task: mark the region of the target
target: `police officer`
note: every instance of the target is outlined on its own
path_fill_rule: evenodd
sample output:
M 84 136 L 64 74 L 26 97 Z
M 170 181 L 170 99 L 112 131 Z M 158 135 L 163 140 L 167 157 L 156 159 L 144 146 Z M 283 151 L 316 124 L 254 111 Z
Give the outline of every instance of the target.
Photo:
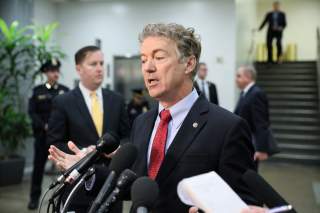
M 48 153 L 48 147 L 46 143 L 46 134 L 48 127 L 48 122 L 52 106 L 52 101 L 55 96 L 65 93 L 69 90 L 66 86 L 57 83 L 60 73 L 59 71 L 61 63 L 56 59 L 52 59 L 41 65 L 43 66 L 39 69 L 46 75 L 47 79 L 46 83 L 36 86 L 33 90 L 32 96 L 29 101 L 29 113 L 31 118 L 35 141 L 34 146 L 34 157 L 32 177 L 31 184 L 30 201 L 28 205 L 29 209 L 38 209 L 39 200 L 41 193 L 41 188 L 45 164 L 47 159 Z
M 136 88 L 138 89 L 132 89 L 133 96 L 131 101 L 129 103 L 127 109 L 130 122 L 130 123 L 132 127 L 133 122 L 137 116 L 149 110 L 149 105 L 146 99 L 144 98 L 142 89 Z

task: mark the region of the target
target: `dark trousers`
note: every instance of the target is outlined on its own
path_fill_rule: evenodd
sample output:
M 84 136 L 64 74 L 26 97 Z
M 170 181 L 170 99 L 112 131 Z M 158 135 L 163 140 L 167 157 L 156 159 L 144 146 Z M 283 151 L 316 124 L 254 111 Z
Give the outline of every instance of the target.
M 268 58 L 268 62 L 273 62 L 272 55 L 272 43 L 274 39 L 276 39 L 277 53 L 277 60 L 279 60 L 279 58 L 282 54 L 282 46 L 281 42 L 282 38 L 282 31 L 280 31 L 268 30 L 267 35 L 267 44 Z
M 48 155 L 48 147 L 46 143 L 46 135 L 44 132 L 36 135 L 35 134 L 34 153 L 33 170 L 32 175 L 31 186 L 31 190 L 30 195 L 31 199 L 36 200 L 40 198 L 41 194 L 42 180 L 43 180 L 44 170 Z

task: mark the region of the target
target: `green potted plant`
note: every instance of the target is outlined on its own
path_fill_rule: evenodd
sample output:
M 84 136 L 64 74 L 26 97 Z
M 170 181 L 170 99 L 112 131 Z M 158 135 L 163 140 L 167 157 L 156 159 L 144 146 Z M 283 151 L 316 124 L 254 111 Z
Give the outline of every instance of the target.
M 21 182 L 23 175 L 23 171 L 25 164 L 25 159 L 21 156 L 17 155 L 16 152 L 19 148 L 23 148 L 23 142 L 27 137 L 31 135 L 30 123 L 26 114 L 20 112 L 8 101 L 10 98 L 8 93 L 4 90 L 0 90 L 0 141 L 2 148 L 3 152 L 0 158 L 0 186 L 19 183 Z
M 31 35 L 27 33 L 28 28 L 19 28 L 19 23 L 16 21 L 9 26 L 0 18 L 0 73 L 0 118 L 1 122 L 0 131 L 0 145 L 1 149 L 0 172 L 0 186 L 5 185 L 18 183 L 22 180 L 23 174 L 23 170 L 25 163 L 25 159 L 21 156 L 17 155 L 18 148 L 23 146 L 23 142 L 30 134 L 30 125 L 29 125 L 23 104 L 23 98 L 20 86 L 28 77 L 28 73 L 32 72 L 34 65 L 33 55 L 34 53 L 34 46 L 31 41 L 32 37 Z
M 58 58 L 60 59 L 65 58 L 65 54 L 60 50 L 60 47 L 53 44 L 51 42 L 54 31 L 56 30 L 59 25 L 56 21 L 52 23 L 44 26 L 32 26 L 31 29 L 32 27 L 34 33 L 33 38 L 33 42 L 36 48 L 35 49 L 35 54 L 37 66 L 37 68 L 32 77 L 32 83 L 34 82 L 35 78 L 41 74 L 40 68 L 44 63 L 53 58 Z
M 5 185 L 19 183 L 22 179 L 25 160 L 22 156 L 17 155 L 18 150 L 23 147 L 25 141 L 31 134 L 31 127 L 29 118 L 26 112 L 26 93 L 31 87 L 35 81 L 36 77 L 40 75 L 39 69 L 44 61 L 53 57 L 64 57 L 57 47 L 49 44 L 50 39 L 53 32 L 58 25 L 54 23 L 43 27 L 29 26 L 21 28 L 16 20 L 8 26 L 0 17 L 0 186 Z

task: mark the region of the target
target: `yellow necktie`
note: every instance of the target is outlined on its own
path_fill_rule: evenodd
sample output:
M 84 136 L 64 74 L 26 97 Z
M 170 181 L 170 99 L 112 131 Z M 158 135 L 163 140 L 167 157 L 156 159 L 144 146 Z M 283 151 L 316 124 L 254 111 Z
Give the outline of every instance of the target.
M 103 120 L 103 113 L 101 109 L 101 106 L 98 99 L 96 92 L 92 92 L 90 95 L 91 99 L 91 115 L 97 131 L 100 138 L 102 136 Z

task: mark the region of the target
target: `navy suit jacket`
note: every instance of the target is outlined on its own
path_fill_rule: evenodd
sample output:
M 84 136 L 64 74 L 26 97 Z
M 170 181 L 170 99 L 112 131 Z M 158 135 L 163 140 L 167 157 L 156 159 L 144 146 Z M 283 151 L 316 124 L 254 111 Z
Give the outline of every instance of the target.
M 269 106 L 267 97 L 264 91 L 257 86 L 258 85 L 253 85 L 245 95 L 242 99 L 240 99 L 235 110 L 235 113 L 247 121 L 248 123 L 254 138 L 254 143 L 257 151 L 265 152 L 271 154 L 272 154 L 270 148 L 270 144 L 275 142 L 269 140 L 273 140 L 272 134 L 270 129 L 269 112 Z
M 67 146 L 67 142 L 70 140 L 72 141 L 81 148 L 96 144 L 99 138 L 98 133 L 79 87 L 76 88 L 67 93 L 56 97 L 53 102 L 53 110 L 49 122 L 48 141 L 49 145 L 55 145 L 66 152 L 70 152 Z M 123 140 L 128 139 L 130 135 L 130 130 L 129 121 L 123 98 L 119 95 L 107 89 L 102 90 L 104 112 L 103 113 L 103 134 L 109 131 L 111 131 L 118 135 Z
M 211 82 L 208 82 L 209 94 L 209 98 L 210 100 L 208 101 L 217 105 L 219 105 L 218 96 L 217 90 L 215 84 Z M 194 86 L 198 93 L 199 94 L 201 94 L 201 91 L 197 82 L 198 81 L 194 81 Z
M 247 188 L 241 180 L 243 173 L 248 169 L 253 169 L 254 165 L 253 160 L 254 148 L 251 141 L 250 130 L 245 121 L 239 117 L 231 113 L 216 105 L 209 103 L 204 96 L 200 96 L 191 109 L 184 121 L 167 152 L 163 161 L 156 179 L 160 189 L 159 197 L 154 209 L 152 212 L 158 213 L 175 212 L 188 212 L 189 207 L 182 203 L 178 197 L 177 192 L 177 184 L 184 178 L 212 171 L 216 172 L 239 194 L 242 199 L 251 204 L 257 204 Z M 151 135 L 158 112 L 157 107 L 139 116 L 134 123 L 132 131 L 131 140 L 138 148 L 138 157 L 134 164 L 132 169 L 140 176 L 147 176 L 147 153 Z
M 268 31 L 272 31 L 272 27 L 274 24 L 274 20 L 272 16 L 273 16 L 273 11 L 271 11 L 266 14 L 265 18 L 259 28 L 260 31 L 265 25 L 266 24 L 268 23 L 269 27 L 268 25 Z M 278 22 L 278 26 L 283 28 L 283 30 L 286 26 L 287 25 L 285 13 L 280 11 L 277 13 L 279 13 Z

